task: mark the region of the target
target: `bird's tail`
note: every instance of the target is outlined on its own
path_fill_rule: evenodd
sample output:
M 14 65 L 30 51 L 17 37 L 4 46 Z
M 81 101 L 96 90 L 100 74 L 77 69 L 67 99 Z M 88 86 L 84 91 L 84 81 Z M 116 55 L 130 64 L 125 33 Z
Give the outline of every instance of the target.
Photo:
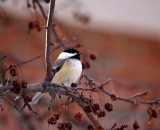
M 32 101 L 28 104 L 32 105 L 35 105 L 41 97 L 43 93 L 42 92 L 38 92 L 32 99 Z

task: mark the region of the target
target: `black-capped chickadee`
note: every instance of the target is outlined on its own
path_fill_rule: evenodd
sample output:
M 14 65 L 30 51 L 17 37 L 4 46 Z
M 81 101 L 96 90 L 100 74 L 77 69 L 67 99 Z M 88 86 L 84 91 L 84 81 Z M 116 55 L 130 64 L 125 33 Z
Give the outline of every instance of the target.
M 82 54 L 78 51 L 74 49 L 67 49 L 65 50 L 61 53 L 60 54 L 57 59 L 53 65 L 52 70 L 53 70 L 55 74 L 51 82 L 51 83 L 55 83 L 67 86 L 68 87 L 70 87 L 72 83 L 76 83 L 80 76 L 81 76 L 82 70 L 82 64 L 80 60 L 80 54 Z M 31 102 L 29 103 L 32 104 L 36 104 L 42 95 L 42 92 L 38 92 L 33 98 Z

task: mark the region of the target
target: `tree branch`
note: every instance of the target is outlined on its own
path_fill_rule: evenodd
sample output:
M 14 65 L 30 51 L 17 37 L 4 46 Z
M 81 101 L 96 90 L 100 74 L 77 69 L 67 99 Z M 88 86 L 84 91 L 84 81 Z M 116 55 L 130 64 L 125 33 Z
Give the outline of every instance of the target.
M 48 83 L 45 83 L 46 87 L 45 85 L 45 90 L 41 83 L 32 84 L 28 85 L 28 86 L 25 90 L 24 88 L 24 93 L 42 92 L 46 92 L 44 93 L 48 92 L 48 93 L 50 92 L 57 93 L 57 90 L 59 94 L 63 95 L 68 96 L 74 99 L 74 101 L 76 101 L 82 109 L 84 109 L 85 103 L 82 102 L 83 99 L 82 98 L 80 94 L 79 93 L 75 93 L 75 90 L 71 91 L 73 90 L 69 89 L 66 87 L 62 85 L 58 85 L 53 83 L 46 82 Z M 100 127 L 104 129 L 104 128 L 97 118 L 95 116 L 93 113 L 86 113 L 86 114 L 90 120 L 91 120 L 93 124 L 96 128 Z M 8 87 L 8 89 L 11 89 L 11 87 Z M 0 90 L 1 92 L 1 88 L 0 86 Z M 2 88 L 4 87 L 3 85 Z M 6 85 L 5 87 L 7 87 Z
M 138 104 L 138 103 L 151 105 L 154 104 L 159 104 L 160 106 L 160 98 L 157 99 L 152 101 L 148 101 L 134 100 L 130 100 L 134 97 L 143 96 L 145 96 L 143 95 L 147 93 L 145 92 L 137 94 L 136 94 L 133 96 L 128 98 L 118 97 L 115 99 L 119 100 L 134 104 Z M 104 89 L 104 85 L 100 85 L 99 88 L 101 90 L 107 95 L 111 96 L 113 94 Z
M 46 45 L 45 52 L 46 68 L 46 77 L 45 79 L 49 81 L 51 81 L 53 77 L 54 74 L 52 70 L 51 71 L 52 67 L 51 53 L 52 39 L 52 29 L 53 25 L 52 20 L 53 22 L 53 16 L 55 4 L 55 0 L 51 0 L 50 2 L 50 6 L 48 16 L 46 30 Z

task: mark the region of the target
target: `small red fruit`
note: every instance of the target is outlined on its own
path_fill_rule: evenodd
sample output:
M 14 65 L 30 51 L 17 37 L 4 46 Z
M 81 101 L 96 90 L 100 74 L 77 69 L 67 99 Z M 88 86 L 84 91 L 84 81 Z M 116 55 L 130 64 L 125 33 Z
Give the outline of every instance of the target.
M 39 33 L 41 31 L 41 27 L 38 27 L 37 30 Z
M 98 103 L 94 103 L 93 105 L 93 109 L 97 111 L 99 111 L 101 109 L 99 104 Z
M 72 123 L 70 122 L 67 123 L 68 130 L 71 130 L 72 128 Z
M 82 68 L 85 69 L 89 69 L 91 66 L 89 62 L 87 61 L 84 63 L 82 63 Z
M 89 124 L 91 125 L 88 125 L 88 130 L 95 130 L 93 125 Z
M 53 116 L 49 119 L 48 120 L 48 124 L 49 124 L 53 125 L 56 124 L 57 121 L 56 120 Z
M 32 100 L 32 99 L 31 95 L 25 95 L 25 99 L 29 102 L 33 101 Z
M 12 91 L 16 94 L 19 94 L 21 90 L 20 82 L 19 84 L 18 80 L 14 80 L 12 83 L 13 87 L 11 90 Z
M 101 110 L 97 113 L 98 117 L 105 117 L 105 111 L 103 110 Z
M 117 97 L 114 93 L 113 95 L 112 93 L 111 98 L 113 101 L 117 100 Z
M 80 112 L 76 112 L 74 117 L 77 122 L 81 122 L 83 119 L 83 114 Z
M 32 21 L 32 23 L 35 28 L 39 28 L 40 26 L 40 24 L 38 20 L 34 20 L 36 21 Z
M 49 0 L 45 0 L 46 3 L 49 3 L 51 1 Z
M 28 24 L 28 28 L 31 29 L 33 29 L 33 24 L 31 20 Z
M 58 123 L 57 129 L 58 128 L 60 130 L 62 127 L 62 123 Z
M 17 74 L 17 69 L 14 67 L 10 69 L 10 75 L 12 76 L 16 76 Z
M 113 105 L 110 103 L 106 103 L 104 106 L 107 111 L 109 112 L 113 110 Z
M 91 53 L 90 55 L 90 59 L 94 61 L 95 61 L 97 57 L 96 53 Z
M 137 121 L 135 121 L 133 125 L 133 129 L 139 129 L 140 127 Z
M 25 80 L 23 80 L 21 84 L 22 89 L 23 88 L 27 88 L 28 82 Z
M 56 112 L 54 115 L 55 119 L 58 120 L 59 118 L 59 112 Z
M 84 109 L 85 112 L 88 113 L 92 112 L 92 110 L 90 106 L 85 106 Z

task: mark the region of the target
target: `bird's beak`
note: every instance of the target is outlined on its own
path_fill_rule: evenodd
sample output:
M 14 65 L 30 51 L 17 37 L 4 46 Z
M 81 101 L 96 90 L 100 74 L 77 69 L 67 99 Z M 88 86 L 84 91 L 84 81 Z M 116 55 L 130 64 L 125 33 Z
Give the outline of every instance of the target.
M 79 52 L 78 55 L 81 55 L 83 53 Z

